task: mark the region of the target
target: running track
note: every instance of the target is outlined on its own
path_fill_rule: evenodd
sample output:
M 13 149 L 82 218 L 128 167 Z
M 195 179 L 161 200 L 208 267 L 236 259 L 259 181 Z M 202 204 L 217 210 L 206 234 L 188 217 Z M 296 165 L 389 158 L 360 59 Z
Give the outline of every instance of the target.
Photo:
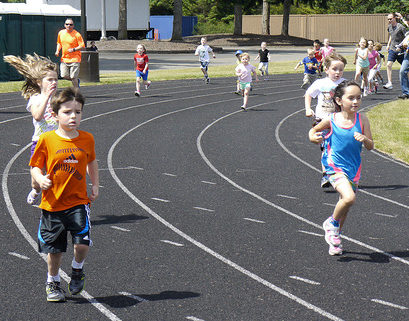
M 40 210 L 24 203 L 30 182 L 28 170 L 29 144 L 32 132 L 31 116 L 25 111 L 25 102 L 17 93 L 0 95 L 2 197 L 0 223 L 0 238 L 2 245 L 0 312 L 2 320 L 207 320 L 409 320 L 409 306 L 407 298 L 409 263 L 408 232 L 408 167 L 377 152 L 363 151 L 364 168 L 358 197 L 344 228 L 344 256 L 330 257 L 320 225 L 332 211 L 338 195 L 332 191 L 323 191 L 319 186 L 320 151 L 306 139 L 310 124 L 303 111 L 303 91 L 299 87 L 302 75 L 279 75 L 255 85 L 249 101 L 250 112 L 240 111 L 241 97 L 232 94 L 235 84 L 234 78 L 215 79 L 207 86 L 200 80 L 157 82 L 138 99 L 133 96 L 134 84 L 88 87 L 82 88 L 87 99 L 81 129 L 94 133 L 100 170 L 100 197 L 92 207 L 93 243 L 85 268 L 87 279 L 86 292 L 61 304 L 49 304 L 45 299 L 46 264 L 36 250 L 36 235 Z M 364 107 L 395 99 L 399 91 L 393 90 L 365 98 Z M 64 258 L 62 276 L 67 280 L 72 254 L 71 247 Z

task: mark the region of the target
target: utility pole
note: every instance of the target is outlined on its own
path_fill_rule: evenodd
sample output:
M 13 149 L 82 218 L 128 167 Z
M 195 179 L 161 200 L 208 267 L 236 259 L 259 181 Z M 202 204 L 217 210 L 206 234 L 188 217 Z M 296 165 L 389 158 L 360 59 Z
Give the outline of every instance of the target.
M 87 28 L 86 9 L 86 0 L 81 0 L 81 34 L 83 39 L 86 46 L 87 48 Z
M 100 40 L 107 40 L 106 33 L 106 4 L 105 0 L 101 0 L 101 8 L 102 12 L 101 19 L 102 17 L 101 26 L 101 36 Z

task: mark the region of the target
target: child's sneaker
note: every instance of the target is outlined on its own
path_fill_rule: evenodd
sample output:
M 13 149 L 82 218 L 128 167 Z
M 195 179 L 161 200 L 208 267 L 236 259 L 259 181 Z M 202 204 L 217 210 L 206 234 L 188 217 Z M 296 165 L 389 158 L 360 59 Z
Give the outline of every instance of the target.
M 64 302 L 65 300 L 65 293 L 63 289 L 61 289 L 60 284 L 60 282 L 48 282 L 46 286 L 47 300 L 47 301 L 52 302 Z
M 241 109 L 244 111 L 246 111 L 246 106 L 242 105 L 244 106 L 241 106 Z
M 341 239 L 339 233 L 339 226 L 337 227 L 333 225 L 334 224 L 330 222 L 331 218 L 330 216 L 328 219 L 323 222 L 323 228 L 325 232 L 325 239 L 326 241 L 329 245 L 338 246 L 338 248 L 341 243 Z
M 134 92 L 135 96 L 139 97 L 140 96 L 140 92 L 138 91 L 136 91 Z
M 339 246 L 337 246 L 329 245 L 329 255 L 333 256 L 338 255 L 342 255 L 343 251 L 343 248 L 341 243 Z
M 328 188 L 331 186 L 331 182 L 330 184 L 329 178 L 327 174 L 323 173 L 323 175 L 321 181 L 321 188 Z
M 79 271 L 72 270 L 71 278 L 68 289 L 70 294 L 73 295 L 79 294 L 84 288 L 85 282 L 85 274 L 84 274 L 82 269 Z
M 241 95 L 241 93 L 242 92 L 238 91 L 233 92 L 238 95 Z
M 38 205 L 38 204 L 41 199 L 41 192 L 39 193 L 34 189 L 32 189 L 28 195 L 27 198 L 27 203 L 30 205 Z
M 147 90 L 150 86 L 151 85 L 151 81 L 150 80 L 147 84 L 146 86 L 145 84 L 145 89 Z
M 209 84 L 210 82 L 210 78 L 208 76 L 206 79 L 206 83 Z

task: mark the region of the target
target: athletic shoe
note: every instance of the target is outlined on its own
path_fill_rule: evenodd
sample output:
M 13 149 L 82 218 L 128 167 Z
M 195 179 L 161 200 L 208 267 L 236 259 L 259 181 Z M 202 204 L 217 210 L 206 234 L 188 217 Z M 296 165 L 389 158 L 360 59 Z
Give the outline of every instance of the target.
M 140 96 L 140 92 L 138 91 L 136 91 L 134 92 L 135 96 L 139 97 Z
M 325 232 L 325 239 L 326 241 L 329 245 L 338 246 L 341 244 L 341 239 L 339 233 L 339 227 L 336 227 L 331 223 L 330 222 L 331 217 L 330 217 L 322 223 L 324 224 L 322 225 Z
M 264 76 L 264 71 L 261 71 L 261 75 Z
M 206 83 L 209 84 L 210 82 L 210 78 L 208 76 L 206 79 Z
M 385 89 L 393 89 L 392 83 L 388 82 L 382 87 Z
M 84 274 L 82 269 L 79 271 L 72 270 L 71 278 L 68 289 L 70 294 L 73 295 L 79 294 L 84 288 L 85 282 L 85 274 Z
M 302 89 L 307 89 L 308 87 L 308 83 L 304 83 L 299 87 Z
M 60 284 L 60 282 L 48 282 L 46 286 L 47 300 L 47 301 L 52 302 L 64 302 L 65 300 L 65 293 L 63 289 L 61 289 Z
M 409 99 L 409 95 L 403 94 L 399 96 L 398 95 L 398 99 Z
M 39 193 L 34 189 L 32 189 L 28 195 L 27 198 L 27 203 L 30 205 L 38 205 L 41 199 L 41 192 Z
M 241 93 L 242 92 L 238 91 L 233 92 L 238 95 L 241 95 Z
M 337 246 L 329 245 L 329 255 L 333 256 L 338 255 L 342 255 L 343 251 L 343 248 L 341 243 L 339 246 Z
M 150 87 L 151 83 L 150 80 L 146 86 L 145 84 L 145 88 L 146 90 Z
M 241 109 L 244 111 L 246 111 L 246 107 L 245 106 L 241 106 Z
M 331 185 L 330 181 L 329 183 L 328 175 L 324 174 L 323 175 L 323 176 L 321 180 L 321 188 L 329 188 Z

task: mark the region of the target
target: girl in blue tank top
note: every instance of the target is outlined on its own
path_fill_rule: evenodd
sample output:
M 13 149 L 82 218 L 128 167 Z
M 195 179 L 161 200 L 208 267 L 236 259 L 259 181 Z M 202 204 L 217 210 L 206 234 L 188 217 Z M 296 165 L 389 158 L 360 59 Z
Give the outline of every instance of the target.
M 357 113 L 361 103 L 361 90 L 359 85 L 353 81 L 344 81 L 336 87 L 334 95 L 334 102 L 340 107 L 341 111 L 333 114 L 312 128 L 309 133 L 309 138 L 311 142 L 318 144 L 324 141 L 324 151 L 322 155 L 322 164 L 325 168 L 326 172 L 329 176 L 330 183 L 339 194 L 339 199 L 332 215 L 322 224 L 325 231 L 325 239 L 329 246 L 329 255 L 338 255 L 342 254 L 342 247 L 340 235 L 340 231 L 344 223 L 350 208 L 354 203 L 356 198 L 355 193 L 359 182 L 361 171 L 361 155 L 362 144 L 369 150 L 373 149 L 374 145 L 371 134 L 369 120 L 364 114 Z M 323 138 L 323 131 L 327 129 L 330 131 Z

